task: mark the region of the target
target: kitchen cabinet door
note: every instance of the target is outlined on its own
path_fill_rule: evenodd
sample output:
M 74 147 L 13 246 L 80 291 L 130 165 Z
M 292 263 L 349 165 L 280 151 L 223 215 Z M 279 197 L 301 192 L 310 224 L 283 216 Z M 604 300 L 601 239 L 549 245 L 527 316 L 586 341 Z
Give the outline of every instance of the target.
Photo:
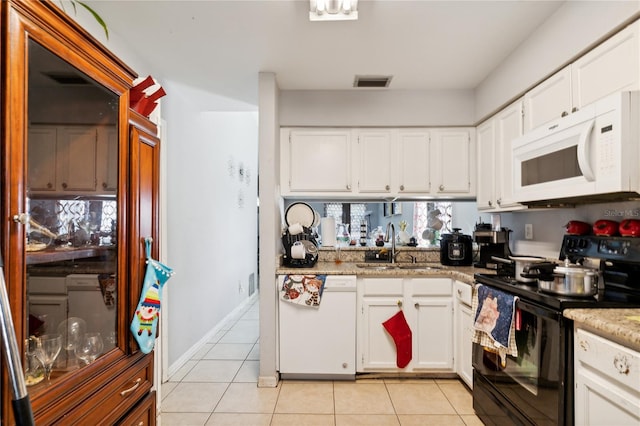
M 571 66 L 567 66 L 538 85 L 526 93 L 524 97 L 524 131 L 528 132 L 550 121 L 569 114 L 573 106 L 571 82 Z
M 285 139 L 281 145 L 281 160 L 282 164 L 281 185 L 283 194 L 306 194 L 319 195 L 323 193 L 350 193 L 352 189 L 352 156 L 351 131 L 342 129 L 284 129 L 280 137 Z
M 496 208 L 495 201 L 495 183 L 496 169 L 495 165 L 496 161 L 495 146 L 495 120 L 491 118 L 477 127 L 476 136 L 477 134 L 477 179 L 476 183 L 477 187 L 477 195 L 476 199 L 478 210 L 492 210 Z
M 97 187 L 97 129 L 92 126 L 65 126 L 59 129 L 58 138 L 58 152 L 56 158 L 57 165 L 60 178 L 59 186 L 61 191 L 66 192 L 91 191 L 95 192 Z
M 475 195 L 475 188 L 473 176 L 475 177 L 475 157 L 475 134 L 472 129 L 439 129 L 432 132 L 432 138 L 431 165 L 433 173 L 432 180 L 434 187 L 432 193 L 439 194 Z
M 494 168 L 495 174 L 495 204 L 502 210 L 513 210 L 525 207 L 514 201 L 513 189 L 514 185 L 512 151 L 512 140 L 523 135 L 523 100 L 520 99 L 507 107 L 496 115 L 495 120 L 495 150 L 494 152 L 496 164 Z
M 430 136 L 428 131 L 417 129 L 415 130 L 400 130 L 398 134 L 398 159 L 397 164 L 398 186 L 396 189 L 399 194 L 427 194 L 430 190 L 431 177 L 430 154 Z
M 357 137 L 358 145 L 358 156 L 359 160 L 358 169 L 358 191 L 365 193 L 374 193 L 387 194 L 391 192 L 392 167 L 395 162 L 392 135 L 392 130 L 368 130 L 359 132 Z
M 29 129 L 29 141 L 30 147 L 28 153 L 28 166 L 30 170 L 28 178 L 29 189 L 34 192 L 52 192 L 57 190 L 56 184 L 57 180 L 56 176 L 57 170 L 54 162 L 52 165 L 52 159 L 55 161 L 57 150 L 57 126 L 31 126 Z
M 98 158 L 107 158 L 106 162 L 99 162 L 97 171 L 98 191 L 109 193 L 113 193 L 117 190 L 118 178 L 118 134 L 114 129 L 108 128 L 98 129 Z
M 472 346 L 473 330 L 473 318 L 471 304 L 471 296 L 472 292 L 471 285 L 457 281 L 455 281 L 454 286 L 456 297 L 454 328 L 455 342 L 455 357 L 456 371 L 459 377 L 471 388 L 473 387 Z
M 617 91 L 636 90 L 640 89 L 640 22 L 636 21 L 628 27 L 616 34 L 599 45 L 574 62 L 571 67 L 571 79 L 573 90 L 573 106 L 579 109 Z
M 393 297 L 363 297 L 361 303 L 361 322 L 363 326 L 359 331 L 360 334 L 359 339 L 360 345 L 358 349 L 359 357 L 357 360 L 358 367 L 358 371 L 364 372 L 371 371 L 388 371 L 399 370 L 397 366 L 397 353 L 395 344 L 393 339 L 385 329 L 382 324 L 398 312 L 399 307 L 403 302 L 403 298 Z

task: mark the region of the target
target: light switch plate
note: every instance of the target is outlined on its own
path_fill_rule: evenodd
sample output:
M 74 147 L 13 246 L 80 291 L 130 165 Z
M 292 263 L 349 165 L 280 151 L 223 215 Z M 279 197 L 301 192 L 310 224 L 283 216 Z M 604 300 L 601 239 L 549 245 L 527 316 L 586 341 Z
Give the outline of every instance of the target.
M 528 240 L 532 240 L 533 238 L 533 225 L 531 224 L 525 224 L 525 239 Z

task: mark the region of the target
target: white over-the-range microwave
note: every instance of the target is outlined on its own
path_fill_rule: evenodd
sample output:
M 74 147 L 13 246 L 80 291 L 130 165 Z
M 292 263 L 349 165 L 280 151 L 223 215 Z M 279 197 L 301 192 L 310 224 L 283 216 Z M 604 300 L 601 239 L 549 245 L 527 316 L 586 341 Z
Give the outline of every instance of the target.
M 512 141 L 513 179 L 515 200 L 525 204 L 564 203 L 630 199 L 640 197 L 640 92 L 634 91 L 617 92 L 578 111 L 540 127 Z

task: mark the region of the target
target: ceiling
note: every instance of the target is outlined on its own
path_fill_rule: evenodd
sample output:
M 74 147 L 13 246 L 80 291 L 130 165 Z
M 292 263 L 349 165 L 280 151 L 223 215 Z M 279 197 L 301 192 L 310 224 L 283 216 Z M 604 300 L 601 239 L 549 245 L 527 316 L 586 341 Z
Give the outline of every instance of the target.
M 358 21 L 310 22 L 308 18 L 309 1 L 300 0 L 216 1 L 87 0 L 88 4 L 103 18 L 110 32 L 110 41 L 125 43 L 153 70 L 153 75 L 161 82 L 166 79 L 212 94 L 208 109 L 226 109 L 231 110 L 256 109 L 258 94 L 258 72 L 274 72 L 281 90 L 428 90 L 473 89 L 543 22 L 562 5 L 562 1 L 513 0 L 493 1 L 360 0 L 358 5 L 359 17 Z M 355 75 L 393 75 L 389 89 L 353 89 L 353 80 Z

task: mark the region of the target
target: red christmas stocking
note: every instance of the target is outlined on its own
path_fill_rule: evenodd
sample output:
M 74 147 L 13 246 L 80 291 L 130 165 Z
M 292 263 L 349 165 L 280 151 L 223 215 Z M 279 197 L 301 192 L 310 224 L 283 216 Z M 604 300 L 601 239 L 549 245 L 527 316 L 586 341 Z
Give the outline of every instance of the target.
M 408 325 L 402 310 L 381 324 L 392 337 L 396 346 L 397 356 L 397 365 L 399 368 L 403 368 L 408 365 L 412 358 L 412 335 L 411 330 Z

